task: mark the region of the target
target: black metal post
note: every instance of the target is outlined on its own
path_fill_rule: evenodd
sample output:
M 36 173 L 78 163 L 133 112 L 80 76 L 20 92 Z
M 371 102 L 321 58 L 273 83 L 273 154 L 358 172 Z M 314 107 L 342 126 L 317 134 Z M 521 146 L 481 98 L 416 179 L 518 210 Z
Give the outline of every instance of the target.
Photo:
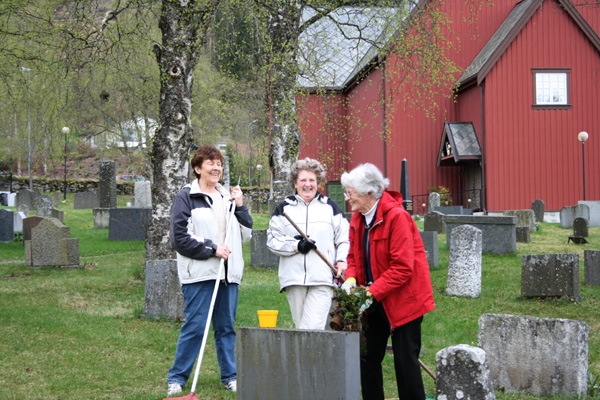
M 584 151 L 585 146 L 585 142 L 582 142 L 582 151 L 583 169 L 583 199 L 585 202 L 586 198 L 586 189 L 585 170 L 585 149 Z

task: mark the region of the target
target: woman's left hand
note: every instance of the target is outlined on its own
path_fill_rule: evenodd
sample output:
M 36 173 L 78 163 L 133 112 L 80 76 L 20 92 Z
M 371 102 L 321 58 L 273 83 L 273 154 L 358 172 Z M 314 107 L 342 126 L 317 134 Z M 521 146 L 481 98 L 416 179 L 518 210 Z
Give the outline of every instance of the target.
M 236 206 L 239 207 L 243 205 L 243 194 L 241 188 L 238 186 L 231 188 L 231 198 L 236 201 Z
M 343 277 L 344 274 L 347 268 L 347 263 L 342 261 L 338 261 L 336 265 L 337 273 L 337 278 Z

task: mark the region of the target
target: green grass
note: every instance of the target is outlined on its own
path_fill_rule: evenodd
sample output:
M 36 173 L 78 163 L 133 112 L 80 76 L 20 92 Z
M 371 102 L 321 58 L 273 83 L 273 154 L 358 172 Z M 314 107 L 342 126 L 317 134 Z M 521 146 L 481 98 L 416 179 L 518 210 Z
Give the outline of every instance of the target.
M 109 241 L 107 230 L 93 229 L 92 210 L 73 210 L 71 195 L 61 207 L 65 211 L 65 222 L 71 229 L 71 236 L 79 238 L 81 269 L 25 268 L 22 243 L 0 243 L 0 331 L 0 399 L 161 399 L 165 397 L 167 372 L 173 360 L 180 324 L 172 321 L 146 319 L 142 318 L 144 298 L 144 242 Z M 422 362 L 435 371 L 435 354 L 443 348 L 462 343 L 477 346 L 478 318 L 485 313 L 497 313 L 583 320 L 589 325 L 589 372 L 596 378 L 600 372 L 600 288 L 583 285 L 583 249 L 600 249 L 600 228 L 590 228 L 590 245 L 580 246 L 565 243 L 570 230 L 561 229 L 559 225 L 543 223 L 541 232 L 532 234 L 532 243 L 518 243 L 517 254 L 504 256 L 483 255 L 482 295 L 477 299 L 450 297 L 445 295 L 448 255 L 444 235 L 439 236 L 440 266 L 431 272 L 436 309 L 424 317 Z M 581 297 L 578 301 L 562 300 L 525 300 L 520 297 L 521 254 L 576 252 L 580 255 Z M 258 326 L 257 309 L 279 309 L 277 327 L 293 328 L 286 296 L 279 293 L 277 271 L 247 267 L 240 290 L 237 326 Z M 201 399 L 235 399 L 235 394 L 221 389 L 213 340 L 209 337 L 196 396 Z M 397 397 L 391 355 L 384 360 L 386 393 L 388 398 Z M 253 214 L 256 229 L 267 229 L 269 216 L 266 214 Z M 540 399 L 529 395 L 498 393 L 497 399 Z M 435 394 L 434 381 L 423 372 L 427 394 Z M 250 245 L 245 243 L 245 261 L 250 266 Z M 119 205 L 124 206 L 129 196 L 119 196 Z

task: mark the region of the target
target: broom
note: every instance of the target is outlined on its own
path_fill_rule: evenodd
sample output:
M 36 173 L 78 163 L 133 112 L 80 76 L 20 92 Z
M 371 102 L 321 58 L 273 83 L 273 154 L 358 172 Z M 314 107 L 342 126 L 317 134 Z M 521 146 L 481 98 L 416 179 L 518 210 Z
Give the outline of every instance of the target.
M 195 394 L 196 387 L 208 335 L 214 307 L 218 291 L 220 281 L 220 277 L 224 269 L 224 264 L 225 260 L 221 258 L 218 272 L 212 296 L 204 332 L 196 366 L 194 377 L 190 393 L 186 396 L 174 398 L 166 398 L 162 400 L 199 400 Z M 234 216 L 234 212 L 235 208 L 233 199 L 231 202 L 229 213 L 230 215 L 227 224 L 225 239 L 224 243 L 228 243 L 228 241 L 230 230 Z

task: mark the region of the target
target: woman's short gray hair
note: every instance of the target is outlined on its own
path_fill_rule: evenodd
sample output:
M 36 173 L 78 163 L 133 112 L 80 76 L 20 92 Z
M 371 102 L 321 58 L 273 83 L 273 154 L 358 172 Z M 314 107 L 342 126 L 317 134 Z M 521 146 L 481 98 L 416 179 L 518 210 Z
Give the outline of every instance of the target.
M 358 166 L 349 172 L 347 173 L 343 173 L 341 177 L 341 182 L 344 187 L 353 187 L 359 194 L 364 195 L 371 193 L 374 199 L 380 199 L 384 191 L 389 185 L 389 179 L 383 177 L 383 175 L 375 165 L 369 163 L 365 163 Z
M 325 179 L 326 174 L 324 166 L 318 161 L 307 157 L 305 159 L 296 161 L 292 166 L 288 179 L 288 182 L 293 189 L 295 189 L 295 185 L 298 178 L 298 176 L 301 171 L 307 171 L 312 172 L 315 174 L 317 181 L 317 186 L 320 186 Z

